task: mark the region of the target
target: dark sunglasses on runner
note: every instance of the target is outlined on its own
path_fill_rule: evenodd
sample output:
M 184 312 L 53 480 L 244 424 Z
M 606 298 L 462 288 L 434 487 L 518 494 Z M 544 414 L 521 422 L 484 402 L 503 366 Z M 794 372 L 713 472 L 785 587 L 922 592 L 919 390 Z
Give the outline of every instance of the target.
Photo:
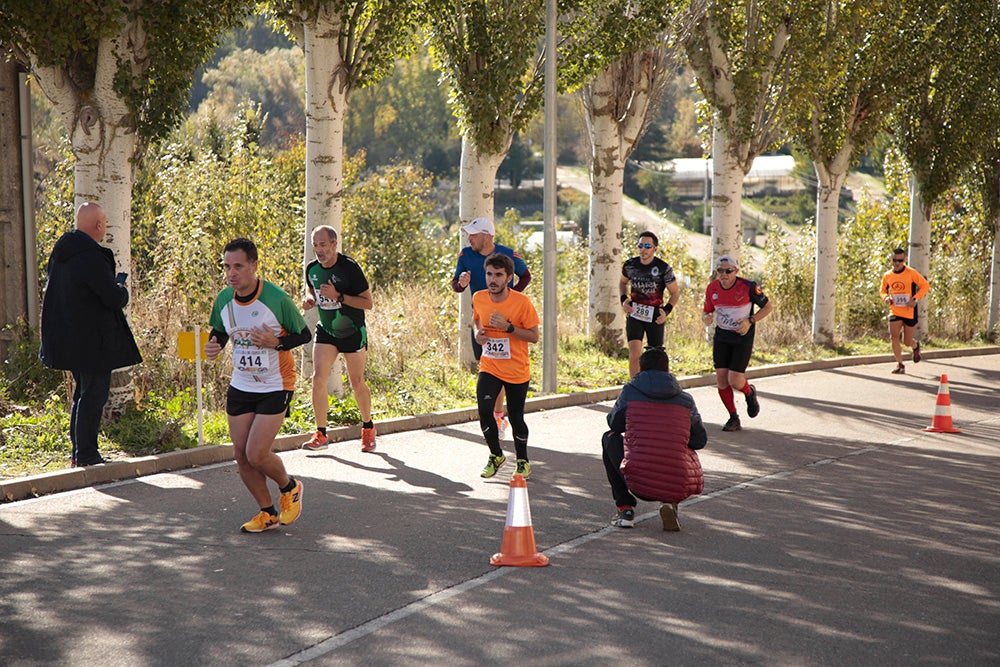
M 726 274 L 726 275 L 730 274 L 735 273 L 736 269 L 725 269 L 719 268 L 721 269 L 717 269 L 717 273 L 722 274 Z
M 649 249 L 654 247 L 653 244 L 649 243 L 637 243 L 637 248 Z

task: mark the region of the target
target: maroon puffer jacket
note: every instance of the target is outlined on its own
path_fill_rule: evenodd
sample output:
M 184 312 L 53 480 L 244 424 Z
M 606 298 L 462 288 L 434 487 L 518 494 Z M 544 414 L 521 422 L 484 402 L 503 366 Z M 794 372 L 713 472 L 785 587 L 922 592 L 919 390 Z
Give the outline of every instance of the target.
M 690 496 L 701 494 L 704 486 L 703 472 L 697 453 L 688 447 L 691 427 L 690 409 L 679 405 L 631 400 L 627 405 L 624 441 L 624 456 L 621 469 L 630 491 L 640 499 L 677 504 Z

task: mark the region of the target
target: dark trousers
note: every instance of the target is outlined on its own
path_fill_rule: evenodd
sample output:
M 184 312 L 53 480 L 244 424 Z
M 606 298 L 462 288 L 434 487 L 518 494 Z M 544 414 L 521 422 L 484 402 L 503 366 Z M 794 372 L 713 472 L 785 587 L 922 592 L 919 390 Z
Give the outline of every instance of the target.
M 496 456 L 502 455 L 503 451 L 499 443 L 499 433 L 494 414 L 495 400 L 501 388 L 505 388 L 507 411 L 515 446 L 516 458 L 528 460 L 527 451 L 528 428 L 524 419 L 524 411 L 529 382 L 518 384 L 505 382 L 489 373 L 479 372 L 477 384 L 477 402 L 481 428 L 491 453 Z
M 617 507 L 636 507 L 637 499 L 630 491 L 620 469 L 624 456 L 624 442 L 622 434 L 612 431 L 607 431 L 602 438 L 603 459 L 608 480 L 611 486 L 614 499 Z
M 75 386 L 72 405 L 70 433 L 72 444 L 72 458 L 77 464 L 86 465 L 97 461 L 100 457 L 98 449 L 98 436 L 104 408 L 109 396 L 111 381 L 111 370 L 94 372 L 82 371 L 72 371 Z

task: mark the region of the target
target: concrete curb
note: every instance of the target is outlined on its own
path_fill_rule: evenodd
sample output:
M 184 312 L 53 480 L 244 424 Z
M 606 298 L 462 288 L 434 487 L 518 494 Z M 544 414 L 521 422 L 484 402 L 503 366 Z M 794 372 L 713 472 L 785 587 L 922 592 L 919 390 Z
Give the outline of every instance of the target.
M 9 502 L 154 474 L 208 465 L 233 460 L 232 444 L 212 445 L 148 456 L 113 461 L 105 464 L 83 468 L 76 468 L 0 481 L 0 502 Z M 893 354 L 881 354 L 769 365 L 751 368 L 747 374 L 750 379 L 843 367 L 894 362 Z M 478 419 L 477 408 L 472 407 L 378 421 L 377 432 L 381 435 L 472 422 Z M 526 409 L 528 413 L 615 400 L 620 392 L 620 385 L 580 392 L 541 396 L 527 399 Z M 923 358 L 929 360 L 981 355 L 1000 354 L 1000 346 L 924 351 Z M 329 429 L 328 434 L 332 443 L 360 439 L 360 424 Z M 298 449 L 308 434 L 281 435 L 276 439 L 274 450 L 279 452 Z M 715 385 L 715 374 L 677 378 L 683 388 Z

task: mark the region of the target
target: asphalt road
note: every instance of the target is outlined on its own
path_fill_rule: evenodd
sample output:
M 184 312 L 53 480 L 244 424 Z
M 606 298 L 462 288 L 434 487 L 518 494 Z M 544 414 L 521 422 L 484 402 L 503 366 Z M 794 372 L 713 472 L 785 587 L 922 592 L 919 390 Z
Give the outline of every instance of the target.
M 533 473 L 528 486 L 535 539 L 552 564 L 543 568 L 493 568 L 488 558 L 501 547 L 511 466 L 491 481 L 478 478 L 487 451 L 475 423 L 379 436 L 377 452 L 363 454 L 356 439 L 320 452 L 291 451 L 281 455 L 290 471 L 305 481 L 304 512 L 297 524 L 254 536 L 237 532 L 255 508 L 230 462 L 0 505 L 0 665 L 52 665 L 607 665 L 1000 665 L 1000 354 L 929 360 L 890 376 L 891 362 L 756 378 L 762 413 L 739 433 L 720 432 L 726 416 L 713 387 L 691 388 L 709 428 L 709 445 L 700 455 L 706 474 L 706 493 L 681 505 L 681 533 L 662 532 L 653 502 L 640 504 L 638 526 L 628 531 L 607 526 L 614 509 L 599 456 L 608 402 L 528 414 Z M 928 434 L 942 373 L 948 373 L 953 420 L 963 434 Z

